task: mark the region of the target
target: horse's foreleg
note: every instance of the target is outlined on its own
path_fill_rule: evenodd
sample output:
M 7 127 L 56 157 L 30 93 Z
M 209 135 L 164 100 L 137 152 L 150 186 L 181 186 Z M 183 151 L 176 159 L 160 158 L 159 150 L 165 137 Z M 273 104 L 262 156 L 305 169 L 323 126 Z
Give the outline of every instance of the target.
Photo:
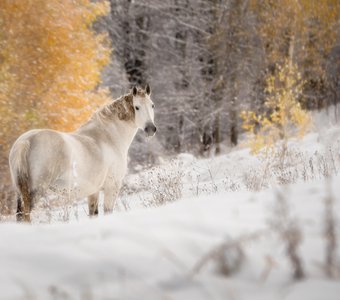
M 118 184 L 113 183 L 109 183 L 104 186 L 104 212 L 105 214 L 112 213 L 113 211 L 114 205 L 119 193 L 120 185 Z
M 109 189 L 105 192 L 105 189 L 104 191 L 104 212 L 105 214 L 112 213 L 113 211 L 114 206 L 116 198 L 117 198 L 118 193 L 113 190 L 109 190 Z
M 23 221 L 23 215 L 22 200 L 20 195 L 18 193 L 17 195 L 17 205 L 16 218 L 17 222 L 19 222 Z
M 98 192 L 94 194 L 93 194 L 88 197 L 88 201 L 89 215 L 91 216 L 98 215 L 98 204 L 99 192 Z
M 35 201 L 36 195 L 36 193 L 32 192 L 31 192 L 26 195 L 23 195 L 23 214 L 24 212 L 23 220 L 26 222 L 31 222 L 30 214 L 33 208 L 33 205 Z

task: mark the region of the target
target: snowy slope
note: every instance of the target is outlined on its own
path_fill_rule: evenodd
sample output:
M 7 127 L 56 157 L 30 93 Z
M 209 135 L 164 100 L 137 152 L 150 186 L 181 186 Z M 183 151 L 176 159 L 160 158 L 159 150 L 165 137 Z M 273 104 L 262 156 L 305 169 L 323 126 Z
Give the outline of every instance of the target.
M 287 197 L 303 231 L 304 239 L 300 252 L 306 269 L 307 279 L 300 282 L 292 282 L 289 262 L 285 256 L 284 245 L 270 229 L 266 221 L 272 217 L 272 207 L 276 200 L 275 191 L 267 190 L 256 194 L 248 192 L 223 193 L 184 200 L 158 208 L 123 212 L 93 220 L 84 220 L 67 224 L 26 226 L 28 225 L 4 224 L 0 225 L 0 299 L 53 299 L 54 294 L 60 295 L 55 299 L 262 299 L 338 299 L 340 292 L 340 281 L 329 281 L 324 275 L 321 267 L 323 263 L 325 243 L 322 232 L 323 200 L 326 196 L 327 190 L 323 182 L 313 182 L 284 189 L 284 193 Z M 229 277 L 219 273 L 217 269 L 220 262 L 213 259 L 192 275 L 196 264 L 213 248 L 224 242 L 245 237 L 242 247 L 245 257 L 239 270 Z M 335 195 L 340 194 L 339 177 L 333 179 Z M 273 261 L 273 266 L 268 271 L 268 260 Z M 336 211 L 340 211 L 338 201 Z M 259 233 L 252 238 L 253 233 Z
M 325 200 L 331 193 L 335 202 L 333 211 L 339 221 L 340 213 L 340 204 L 337 198 L 340 193 L 340 176 L 334 175 L 330 181 L 322 177 L 324 165 L 321 158 L 326 158 L 329 147 L 333 149 L 334 166 L 329 162 L 329 172 L 337 173 L 340 153 L 337 148 L 339 129 L 335 127 L 320 135 L 316 133 L 308 135 L 303 141 L 291 141 L 289 149 L 297 149 L 285 163 L 285 168 L 292 171 L 299 169 L 297 176 L 289 172 L 295 183 L 286 186 L 278 185 L 283 175 L 273 167 L 263 181 L 261 177 L 263 169 L 267 164 L 249 154 L 249 150 L 243 149 L 215 158 L 197 160 L 189 155 L 181 155 L 177 163 L 171 163 L 158 170 L 128 177 L 127 181 L 130 188 L 136 183 L 136 192 L 122 196 L 132 209 L 126 212 L 121 210 L 109 216 L 101 216 L 95 219 L 87 219 L 83 203 L 80 207 L 76 218 L 67 223 L 58 223 L 25 225 L 7 222 L 0 225 L 0 299 L 164 299 L 287 299 L 291 300 L 312 299 L 339 299 L 340 291 L 339 279 L 329 279 L 324 272 L 326 240 L 324 233 Z M 292 279 L 292 268 L 286 254 L 286 246 L 271 224 L 281 217 L 274 212 L 280 197 L 287 201 L 291 220 L 295 221 L 303 236 L 302 243 L 298 250 L 306 276 L 304 280 L 298 281 Z M 152 199 L 147 182 L 155 183 L 155 177 L 160 176 L 160 172 L 168 172 L 166 176 L 181 176 L 181 199 L 157 208 L 146 208 L 143 202 Z M 304 169 L 312 157 L 315 168 L 320 167 L 319 171 L 315 170 L 304 179 Z M 257 178 L 266 183 L 258 193 L 251 190 L 252 183 Z M 229 267 L 230 274 L 220 269 L 225 265 Z M 250 172 L 255 174 L 250 179 L 244 176 Z M 138 178 L 145 182 L 138 186 Z M 52 215 L 61 213 L 52 209 Z M 337 248 L 338 265 L 340 253 Z

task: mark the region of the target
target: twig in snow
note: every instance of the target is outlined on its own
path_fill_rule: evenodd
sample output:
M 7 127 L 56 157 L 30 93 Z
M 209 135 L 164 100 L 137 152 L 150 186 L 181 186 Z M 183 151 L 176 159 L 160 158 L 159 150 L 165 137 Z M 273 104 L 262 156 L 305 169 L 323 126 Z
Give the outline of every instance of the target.
M 337 248 L 336 229 L 336 222 L 334 214 L 334 200 L 331 189 L 330 182 L 328 182 L 328 194 L 324 201 L 325 206 L 324 219 L 324 236 L 326 240 L 326 247 L 325 251 L 326 255 L 325 260 L 325 269 L 327 276 L 332 278 L 336 277 L 336 276 L 339 271 L 336 267 L 336 252 Z
M 228 276 L 238 270 L 244 259 L 244 253 L 241 246 L 243 243 L 255 240 L 268 233 L 267 229 L 266 231 L 260 231 L 253 233 L 244 235 L 237 239 L 227 241 L 219 245 L 212 249 L 207 253 L 199 260 L 197 262 L 189 273 L 188 277 L 192 278 L 200 272 L 205 265 L 211 261 L 216 261 L 220 272 L 221 273 L 226 276 Z M 228 251 L 233 251 L 236 256 L 233 262 L 229 261 L 228 256 Z
M 297 220 L 291 216 L 289 206 L 287 201 L 282 192 L 278 192 L 276 205 L 273 212 L 273 218 L 269 220 L 269 223 L 273 229 L 277 232 L 283 243 L 285 243 L 286 250 L 286 254 L 290 261 L 293 271 L 293 275 L 294 279 L 301 279 L 305 277 L 305 274 L 303 268 L 302 259 L 298 253 L 298 249 L 302 241 L 302 233 L 298 224 Z

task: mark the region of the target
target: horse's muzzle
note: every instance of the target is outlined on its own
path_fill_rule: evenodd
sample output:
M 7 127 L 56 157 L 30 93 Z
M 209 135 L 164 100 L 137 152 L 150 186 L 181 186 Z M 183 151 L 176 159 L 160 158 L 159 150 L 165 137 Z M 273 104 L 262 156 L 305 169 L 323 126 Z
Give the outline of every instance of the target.
M 148 123 L 145 128 L 144 130 L 147 135 L 148 136 L 152 136 L 156 133 L 157 129 L 155 125 L 152 123 Z

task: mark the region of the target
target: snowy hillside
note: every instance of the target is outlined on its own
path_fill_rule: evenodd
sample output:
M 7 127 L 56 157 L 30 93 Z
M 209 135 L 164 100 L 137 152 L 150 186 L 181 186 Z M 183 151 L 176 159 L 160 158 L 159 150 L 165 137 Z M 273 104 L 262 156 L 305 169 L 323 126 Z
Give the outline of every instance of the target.
M 309 299 L 339 299 L 340 292 L 339 275 L 339 250 L 332 243 L 332 238 L 339 238 L 340 204 L 338 198 L 340 191 L 339 179 L 340 161 L 340 128 L 333 127 L 322 133 L 309 134 L 302 140 L 291 141 L 285 159 L 281 160 L 274 155 L 270 161 L 264 158 L 251 156 L 248 149 L 241 149 L 219 157 L 197 160 L 191 156 L 183 154 L 175 161 L 165 163 L 160 167 L 127 177 L 125 187 L 113 215 L 90 219 L 86 216 L 86 204 L 63 206 L 56 209 L 42 205 L 33 214 L 33 225 L 2 223 L 0 227 L 0 299 L 89 299 L 259 299 L 263 300 L 284 299 L 294 300 Z M 297 275 L 296 265 L 300 263 L 301 274 Z M 294 267 L 296 277 L 302 276 L 300 280 L 294 279 Z M 327 265 L 326 253 L 331 254 Z M 292 266 L 295 254 L 298 260 Z M 61 223 L 64 218 L 69 223 Z

